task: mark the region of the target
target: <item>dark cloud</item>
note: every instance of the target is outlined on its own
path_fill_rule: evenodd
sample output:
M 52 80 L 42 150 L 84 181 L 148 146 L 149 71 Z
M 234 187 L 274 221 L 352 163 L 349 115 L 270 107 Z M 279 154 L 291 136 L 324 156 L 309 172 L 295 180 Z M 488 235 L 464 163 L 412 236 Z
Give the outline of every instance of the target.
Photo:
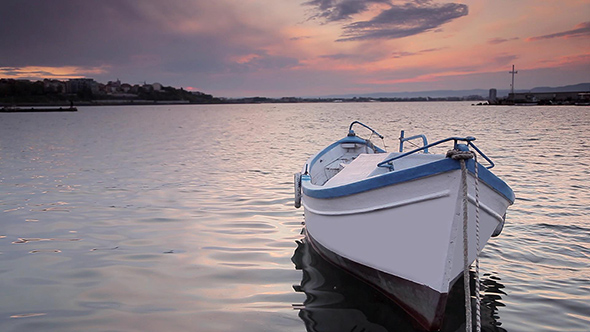
M 494 45 L 504 43 L 510 41 L 517 40 L 520 38 L 516 37 L 512 37 L 514 38 L 493 38 L 488 40 L 488 44 L 490 44 Z
M 318 56 L 318 58 L 351 63 L 357 64 L 360 63 L 368 63 L 381 60 L 388 57 L 388 52 L 379 50 L 372 50 L 371 52 L 367 52 L 365 47 L 362 52 L 362 50 L 355 52 L 347 53 L 343 53 L 327 54 Z
M 321 58 L 333 60 L 337 60 L 348 59 L 358 58 L 358 55 L 341 53 L 336 53 L 338 54 L 331 54 L 318 56 Z
M 434 4 L 429 2 L 421 5 L 411 3 L 399 6 L 393 6 L 389 9 L 383 11 L 372 19 L 368 21 L 361 21 L 352 23 L 345 26 L 343 36 L 337 41 L 346 41 L 376 39 L 392 39 L 401 38 L 422 33 L 438 28 L 443 24 L 451 21 L 454 19 L 467 15 L 468 9 L 466 5 L 450 3 L 448 4 Z
M 392 53 L 392 58 L 401 58 L 405 57 L 418 55 L 420 54 L 434 52 L 445 49 L 444 47 L 442 48 L 434 48 L 421 50 L 417 52 L 409 52 L 405 51 L 395 52 Z
M 378 3 L 385 4 L 390 3 L 390 0 L 313 0 L 303 3 L 306 5 L 317 7 L 318 13 L 312 16 L 312 18 L 319 18 L 324 19 L 329 22 L 350 19 L 352 15 L 366 11 L 370 5 Z
M 535 41 L 547 39 L 559 38 L 582 37 L 590 37 L 590 21 L 584 22 L 577 25 L 571 30 L 545 35 L 534 37 L 528 38 L 527 41 Z
M 513 61 L 519 58 L 519 56 L 518 55 L 508 54 L 504 54 L 496 56 L 491 60 L 496 64 L 499 65 L 507 65 L 513 63 Z
M 392 58 L 400 58 L 417 55 L 419 53 L 415 52 L 410 52 L 402 51 L 400 52 L 393 52 L 392 54 Z
M 353 15 L 368 11 L 370 6 L 374 4 L 384 4 L 389 7 L 381 11 L 378 15 L 367 21 L 360 21 L 349 23 L 343 27 L 344 32 L 337 41 L 347 41 L 377 39 L 393 39 L 405 37 L 439 29 L 441 25 L 468 14 L 468 9 L 466 5 L 453 3 L 441 4 L 434 3 L 429 0 L 408 1 L 402 4 L 395 3 L 390 0 L 385 1 L 379 0 L 313 0 L 305 3 L 305 5 L 315 6 L 318 13 L 311 17 L 324 19 L 329 22 L 351 19 Z
M 309 36 L 302 36 L 298 37 L 293 37 L 288 40 L 294 41 L 298 41 L 312 38 Z
M 75 0 L 3 0 L 0 15 L 0 68 L 23 68 L 28 66 L 49 67 L 80 67 L 88 70 L 77 74 L 105 80 L 117 77 L 131 81 L 175 81 L 190 74 L 196 80 L 205 80 L 213 74 L 234 71 L 232 57 L 259 52 L 277 36 L 274 31 L 264 31 L 260 22 L 250 22 L 237 9 L 222 2 L 194 1 L 182 0 L 165 2 L 153 0 L 134 1 L 128 0 L 79 1 Z M 263 56 L 273 68 L 292 65 L 292 60 Z M 262 67 L 264 63 L 252 63 L 249 68 Z M 104 77 L 97 73 L 96 68 L 104 68 Z
M 159 36 L 157 28 L 141 17 L 139 12 L 125 1 L 104 1 L 99 4 L 95 3 L 76 1 L 9 1 L 3 2 L 3 9 L 0 14 L 0 28 L 3 32 L 0 36 L 0 64 L 6 66 L 22 66 L 26 65 L 47 66 L 97 66 L 113 61 L 126 61 L 130 54 L 145 52 L 146 48 L 141 43 L 146 35 Z
M 449 47 L 441 47 L 439 48 L 434 48 L 421 50 L 420 53 L 427 53 L 434 52 L 446 49 Z

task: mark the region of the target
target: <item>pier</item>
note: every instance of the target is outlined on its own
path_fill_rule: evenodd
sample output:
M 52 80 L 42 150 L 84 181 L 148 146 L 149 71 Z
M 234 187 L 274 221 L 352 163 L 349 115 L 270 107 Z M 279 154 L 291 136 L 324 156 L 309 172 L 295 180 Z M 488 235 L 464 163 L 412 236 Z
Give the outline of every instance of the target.
M 50 108 L 33 108 L 35 107 L 28 108 L 8 107 L 4 107 L 0 109 L 0 112 L 5 113 L 12 113 L 33 112 L 37 113 L 40 112 L 76 112 L 78 108 L 74 107 L 70 107 L 62 108 L 64 107 L 54 108 L 56 107 Z

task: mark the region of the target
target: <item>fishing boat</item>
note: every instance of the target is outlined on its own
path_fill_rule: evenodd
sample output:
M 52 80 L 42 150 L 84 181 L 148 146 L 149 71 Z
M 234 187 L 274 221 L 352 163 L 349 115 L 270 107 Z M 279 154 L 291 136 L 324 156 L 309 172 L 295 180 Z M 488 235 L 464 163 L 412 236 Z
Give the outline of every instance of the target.
M 465 262 L 473 262 L 489 239 L 500 234 L 504 224 L 506 210 L 516 199 L 511 188 L 489 170 L 495 165 L 474 143 L 475 137 L 451 137 L 429 144 L 424 134 L 407 137 L 401 131 L 399 151 L 389 152 L 370 141 L 373 136 L 384 138 L 377 131 L 359 121 L 353 121 L 345 137 L 331 144 L 308 159 L 299 173 L 295 173 L 295 207 L 304 206 L 306 237 L 317 252 L 328 260 L 376 288 L 396 302 L 426 330 L 436 330 L 441 327 L 449 290 L 466 269 Z M 429 153 L 431 147 L 447 144 L 453 148 L 446 154 Z M 405 153 L 404 142 L 421 140 L 423 145 Z M 368 139 L 358 136 L 353 129 L 355 125 L 363 127 L 372 134 Z M 486 167 L 476 160 L 484 158 Z

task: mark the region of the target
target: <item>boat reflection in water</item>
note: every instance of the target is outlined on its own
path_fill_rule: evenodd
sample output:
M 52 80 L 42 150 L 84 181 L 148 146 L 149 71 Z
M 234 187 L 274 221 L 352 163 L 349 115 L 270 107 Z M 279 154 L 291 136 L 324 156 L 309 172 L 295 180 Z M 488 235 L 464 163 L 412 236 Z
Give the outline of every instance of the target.
M 294 308 L 300 310 L 299 316 L 304 322 L 308 332 L 335 332 L 346 331 L 353 332 L 424 331 L 405 311 L 389 298 L 367 284 L 327 261 L 317 253 L 305 239 L 297 242 L 298 246 L 292 258 L 295 268 L 302 271 L 301 285 L 293 285 L 295 291 L 306 293 L 306 301 L 302 304 L 294 304 Z M 482 294 L 481 313 L 482 331 L 497 332 L 507 331 L 500 327 L 497 307 L 504 305 L 500 302 L 504 287 L 496 276 L 486 274 L 481 277 L 482 284 L 481 288 Z M 441 331 L 465 331 L 465 315 L 463 282 L 461 277 L 450 290 Z M 472 275 L 471 282 L 476 281 Z M 475 308 L 471 311 L 475 314 Z

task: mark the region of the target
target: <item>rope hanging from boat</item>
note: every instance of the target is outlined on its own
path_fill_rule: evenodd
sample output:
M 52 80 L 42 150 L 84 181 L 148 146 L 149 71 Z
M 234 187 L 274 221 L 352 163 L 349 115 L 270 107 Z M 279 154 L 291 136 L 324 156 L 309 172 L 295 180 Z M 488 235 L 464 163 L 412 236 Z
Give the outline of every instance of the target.
M 474 157 L 474 174 L 475 178 L 474 181 L 476 212 L 475 210 L 476 218 L 476 257 L 475 261 L 476 275 L 475 287 L 476 305 L 476 332 L 481 332 L 481 318 L 480 305 L 481 301 L 480 292 L 480 279 L 479 262 L 480 240 L 479 236 L 480 212 L 479 189 L 479 182 L 477 157 L 475 153 L 473 153 Z
M 467 175 L 464 159 L 460 159 L 462 174 L 463 204 L 463 253 L 464 257 L 463 276 L 465 296 L 466 322 L 466 332 L 470 332 L 472 329 L 472 315 L 471 311 L 470 286 L 469 271 L 468 248 L 468 217 L 467 213 L 468 209 L 468 201 L 467 196 L 468 192 L 466 175 Z
M 467 172 L 465 160 L 473 158 L 475 167 L 474 173 L 475 181 L 474 185 L 475 189 L 476 218 L 476 239 L 475 278 L 476 316 L 476 331 L 481 332 L 480 295 L 479 262 L 479 249 L 480 245 L 479 236 L 479 185 L 477 161 L 476 154 L 471 151 L 449 150 L 446 156 L 460 161 L 462 173 L 461 172 L 463 197 L 463 239 L 464 269 L 463 273 L 465 296 L 466 322 L 466 332 L 472 331 L 472 317 L 469 275 L 468 244 L 468 199 Z

